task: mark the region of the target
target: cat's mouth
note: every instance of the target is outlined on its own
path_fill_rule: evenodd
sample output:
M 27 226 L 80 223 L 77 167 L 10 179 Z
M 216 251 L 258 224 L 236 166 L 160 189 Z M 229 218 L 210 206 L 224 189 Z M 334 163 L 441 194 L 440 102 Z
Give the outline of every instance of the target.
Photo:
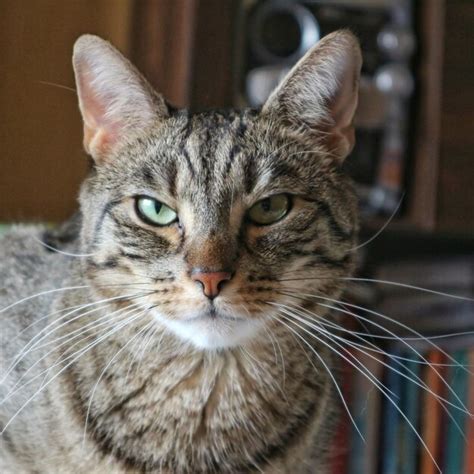
M 180 319 L 171 319 L 158 313 L 156 315 L 157 319 L 169 330 L 176 336 L 183 341 L 190 342 L 195 346 L 201 349 L 221 349 L 239 346 L 244 344 L 257 335 L 264 324 L 262 320 L 250 319 L 242 315 L 234 314 L 225 311 L 213 306 L 191 313 Z
M 207 311 L 203 311 L 199 314 L 190 317 L 187 321 L 204 321 L 208 320 L 215 321 L 228 321 L 232 322 L 237 321 L 243 321 L 246 319 L 237 315 L 232 315 L 222 311 L 215 308 L 215 306 L 211 306 Z

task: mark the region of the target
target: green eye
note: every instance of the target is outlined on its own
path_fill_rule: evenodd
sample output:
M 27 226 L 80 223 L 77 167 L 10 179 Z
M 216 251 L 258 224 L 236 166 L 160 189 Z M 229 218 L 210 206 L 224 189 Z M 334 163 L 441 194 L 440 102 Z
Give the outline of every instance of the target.
M 254 223 L 260 225 L 269 225 L 275 223 L 287 215 L 290 209 L 291 205 L 289 196 L 286 194 L 278 194 L 259 201 L 249 209 L 248 214 L 249 219 Z
M 139 217 L 145 222 L 151 225 L 160 226 L 167 226 L 177 220 L 177 213 L 166 205 L 152 198 L 142 196 L 136 198 L 136 211 Z

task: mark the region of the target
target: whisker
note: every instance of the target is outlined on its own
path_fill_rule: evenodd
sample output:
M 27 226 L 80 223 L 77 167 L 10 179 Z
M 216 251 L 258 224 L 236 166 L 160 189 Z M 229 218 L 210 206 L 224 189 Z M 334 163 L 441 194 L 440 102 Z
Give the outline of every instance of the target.
M 12 340 L 15 340 L 30 329 L 41 322 L 54 316 L 68 311 L 75 310 L 79 311 L 84 308 L 85 304 L 81 303 L 82 304 L 69 306 L 42 316 L 39 319 L 35 320 L 30 324 L 19 332 Z
M 314 369 L 316 373 L 319 373 L 319 371 L 317 367 L 315 366 L 313 362 L 309 356 L 307 352 L 302 345 L 299 339 L 295 337 L 295 336 L 291 331 L 290 333 L 295 341 L 300 347 L 305 355 L 307 359 Z M 267 318 L 268 317 L 272 318 L 272 316 L 273 315 L 267 314 Z M 274 321 L 280 322 L 278 319 L 278 318 L 273 317 L 276 320 Z
M 278 386 L 278 388 L 284 397 L 286 402 L 289 403 L 285 390 L 286 384 L 286 367 L 282 349 L 280 344 L 277 338 L 272 334 L 271 330 L 267 325 L 263 325 L 264 330 L 268 335 L 273 348 L 274 355 L 275 359 L 275 365 L 278 366 L 278 360 L 276 348 L 278 347 L 280 358 L 282 370 L 282 382 L 281 386 L 276 380 L 275 382 Z M 260 305 L 258 305 L 259 309 L 262 310 Z M 247 311 L 248 312 L 247 308 L 245 308 Z
M 79 289 L 83 289 L 90 288 L 89 285 L 82 285 L 78 286 L 73 286 L 55 289 L 48 290 L 26 297 L 21 299 L 1 309 L 0 310 L 0 314 L 20 304 L 30 300 L 37 297 L 63 291 L 70 291 Z
M 244 346 L 239 346 L 239 349 L 253 368 L 254 370 L 254 374 L 257 375 L 261 372 L 258 368 L 259 361 L 254 357 L 246 350 Z M 257 366 L 253 363 L 256 362 Z
M 338 277 L 332 276 L 330 277 L 318 277 L 296 278 L 277 279 L 276 281 L 281 282 L 302 281 L 325 280 L 327 279 L 332 280 L 337 280 L 361 282 L 385 284 L 423 292 L 465 301 L 474 302 L 474 299 L 466 296 L 452 294 L 431 289 L 394 281 L 357 277 Z
M 436 393 L 417 375 L 408 367 L 395 358 L 392 354 L 386 353 L 385 354 L 391 362 L 406 370 L 410 376 L 397 369 L 391 364 L 378 359 L 365 350 L 361 345 L 337 336 L 335 335 L 330 335 L 342 341 L 350 347 L 359 351 L 368 357 L 379 362 L 385 367 L 410 382 L 415 384 L 433 397 L 452 422 L 463 438 L 466 439 L 464 431 L 446 405 L 447 405 L 463 413 L 466 413 L 463 409 L 447 399 Z M 428 367 L 439 366 L 439 364 L 429 362 Z M 472 416 L 469 412 L 467 416 Z
M 283 388 L 281 390 L 285 397 L 286 397 L 284 390 L 286 383 L 286 367 L 285 363 L 282 349 L 280 344 L 278 340 L 271 332 L 270 328 L 265 325 L 263 327 L 268 335 L 272 344 L 275 356 L 275 364 L 277 364 L 277 357 L 276 346 L 278 349 L 280 356 L 282 368 L 282 384 Z M 248 309 L 244 304 L 239 305 L 246 311 L 250 319 L 251 317 L 250 313 Z
M 3 435 L 7 429 L 14 420 L 29 403 L 43 390 L 51 383 L 62 373 L 84 354 L 91 349 L 108 337 L 132 322 L 141 317 L 141 313 L 137 316 L 134 316 L 125 323 L 115 328 L 89 345 L 84 349 L 80 351 L 80 354 L 76 357 L 58 372 L 45 384 L 30 397 L 23 404 L 8 421 L 0 432 L 0 435 Z M 6 400 L 5 399 L 0 402 L 0 405 L 4 404 Z
M 342 304 L 364 311 L 395 323 L 421 337 L 433 347 L 442 353 L 457 366 L 470 373 L 472 373 L 463 366 L 459 366 L 457 361 L 452 358 L 449 354 L 437 345 L 423 337 L 421 334 L 411 328 L 396 320 L 375 311 L 342 301 L 317 295 L 302 294 L 305 296 Z M 350 311 L 339 308 L 338 307 L 321 303 L 315 303 L 321 306 L 351 315 L 357 319 L 360 319 L 379 328 L 396 337 L 395 333 L 369 319 Z M 457 400 L 466 412 L 469 413 L 469 412 L 459 397 L 434 366 L 433 370 L 438 376 L 442 382 Z M 403 338 L 399 338 L 399 341 L 407 347 L 423 360 L 427 362 L 425 357 L 415 348 L 406 342 Z M 298 299 L 305 299 L 289 294 L 286 296 L 294 297 Z
M 34 326 L 40 323 L 40 322 L 53 316 L 69 310 L 80 309 L 84 307 L 84 303 L 67 307 L 61 309 L 45 315 L 35 320 L 12 338 L 12 341 L 15 340 Z M 151 285 L 151 283 L 143 282 L 142 283 L 138 282 L 139 283 L 121 284 L 119 286 L 127 287 L 127 289 L 132 289 L 143 290 L 143 288 L 137 287 L 136 289 L 133 285 Z M 110 285 L 110 287 L 115 287 L 119 285 Z M 100 285 L 101 288 L 105 287 L 105 285 Z M 106 286 L 109 287 L 109 285 Z
M 272 345 L 274 354 L 275 365 L 277 366 L 279 357 L 278 359 L 276 344 L 278 341 L 272 334 L 267 326 L 263 326 L 265 331 L 267 334 Z M 282 385 L 284 389 L 286 382 L 286 371 L 282 352 L 281 351 L 281 347 L 279 348 L 280 352 L 280 360 L 282 368 Z M 284 390 L 281 391 L 284 392 Z
M 72 336 L 64 342 L 50 350 L 47 355 L 54 353 L 61 347 L 65 345 L 68 345 L 67 349 L 62 352 L 58 357 L 55 362 L 60 361 L 62 357 L 66 355 L 74 347 L 93 337 L 95 337 L 99 334 L 103 333 L 107 328 L 115 326 L 118 323 L 126 318 L 130 317 L 139 313 L 144 308 L 140 308 L 141 303 L 130 304 L 127 308 L 122 308 L 106 315 L 99 319 L 82 327 L 80 332 L 74 336 Z M 75 343 L 69 346 L 70 341 L 79 338 Z M 99 321 L 105 319 L 107 321 L 98 323 Z M 84 337 L 80 337 L 84 334 L 88 334 Z M 70 336 L 72 332 L 67 335 Z
M 0 386 L 4 383 L 7 378 L 15 368 L 34 348 L 36 344 L 46 337 L 48 337 L 49 333 L 43 336 L 41 336 L 42 333 L 57 322 L 57 319 L 47 326 L 41 331 L 33 336 L 25 345 L 21 350 L 13 359 L 13 360 L 8 367 L 5 373 L 0 380 Z M 68 315 L 81 310 L 84 305 L 82 305 L 75 310 L 70 312 L 63 316 L 63 318 L 68 316 Z M 106 306 L 104 303 L 104 306 L 96 308 L 92 310 L 85 313 L 86 314 L 97 311 Z M 34 341 L 39 338 L 36 342 Z
M 53 251 L 54 252 L 65 256 L 74 257 L 80 258 L 91 257 L 97 254 L 97 252 L 93 253 L 85 254 L 76 254 L 68 252 L 63 251 L 54 247 L 50 245 L 38 238 L 34 236 L 31 238 L 49 250 Z
M 283 317 L 283 313 L 287 316 L 293 317 L 293 318 L 297 319 L 298 317 L 293 313 L 283 308 L 280 308 L 280 313 Z M 324 328 L 320 328 L 319 325 L 314 325 L 313 328 L 317 330 L 321 335 Z M 396 396 L 393 392 L 388 389 L 382 382 L 379 382 L 383 388 L 389 392 L 394 396 Z M 350 363 L 350 361 L 340 354 L 337 354 L 345 360 L 346 360 L 346 362 Z M 306 329 L 304 329 L 306 333 L 312 334 Z M 354 366 L 353 367 L 357 369 L 356 365 L 350 364 Z M 277 303 L 275 303 L 275 305 L 280 305 Z M 317 338 L 317 336 L 313 335 L 313 336 Z M 351 356 L 352 358 L 352 353 Z
M 81 334 L 84 330 L 90 327 L 99 327 L 104 324 L 99 321 L 110 320 L 111 316 L 116 316 L 122 312 L 129 310 L 129 309 L 142 307 L 143 303 L 142 302 L 138 302 L 119 309 L 98 318 L 70 332 L 51 341 L 46 342 L 43 344 L 35 347 L 30 350 L 39 350 L 49 346 L 58 342 L 65 339 L 71 340 L 75 338 L 75 336 L 71 338 L 72 335 L 77 333 Z M 100 310 L 108 306 L 106 303 L 105 305 L 95 309 L 89 311 L 67 321 L 60 326 L 62 327 L 66 326 L 72 322 L 87 315 Z M 44 339 L 48 337 L 60 327 L 57 327 L 44 336 Z M 56 347 L 60 347 L 62 344 L 61 345 Z
M 62 361 L 66 354 L 72 350 L 75 347 L 86 342 L 88 340 L 95 337 L 104 332 L 104 329 L 107 330 L 108 327 L 113 327 L 116 323 L 116 321 L 109 321 L 109 324 L 105 328 L 102 328 L 97 331 L 95 327 L 89 329 L 83 332 L 88 334 L 84 337 L 80 338 L 75 342 L 67 347 L 68 348 L 61 352 L 58 356 L 53 362 L 52 366 L 54 366 Z M 41 386 L 47 381 L 50 370 L 49 368 L 44 371 L 44 378 Z M 66 341 L 66 343 L 60 345 L 47 353 L 49 355 L 56 351 L 63 345 L 70 344 L 68 343 L 72 341 Z M 27 372 L 32 368 L 30 367 Z M 42 357 L 43 360 L 46 357 Z
M 290 326 L 284 322 L 280 319 L 279 319 L 274 316 L 270 316 L 277 321 L 282 324 L 299 338 L 304 344 L 308 346 L 310 350 L 314 353 L 323 366 L 330 377 L 343 404 L 344 408 L 348 415 L 355 429 L 365 444 L 365 439 L 355 421 L 345 399 L 342 391 L 337 381 L 332 372 L 320 354 L 314 349 L 312 345 L 307 342 L 301 335 Z
M 408 424 L 421 443 L 440 474 L 442 474 L 442 471 L 422 437 L 418 432 L 406 415 L 398 406 L 395 402 L 385 391 L 381 386 L 382 385 L 373 375 L 369 370 L 362 366 L 365 371 L 363 372 L 359 369 L 362 367 L 358 367 L 359 372 L 368 378 L 381 392 L 386 398 L 396 409 Z M 297 323 L 286 316 L 280 315 L 291 322 L 315 338 L 321 343 L 325 345 L 331 350 L 337 353 L 340 357 L 344 357 L 340 352 L 336 350 L 329 344 L 309 331 L 302 327 Z M 369 372 L 370 376 L 369 375 L 365 372 Z M 348 353 L 352 356 L 352 354 Z
M 383 350 L 378 346 L 367 340 L 367 336 L 371 338 L 376 337 L 372 334 L 367 332 L 366 333 L 348 329 L 343 326 L 327 320 L 317 314 L 312 312 L 300 305 L 293 303 L 293 305 L 301 311 L 311 316 L 316 317 L 322 321 L 318 323 L 323 325 L 351 335 L 373 347 L 372 351 L 388 355 L 396 359 L 411 362 L 422 365 L 430 365 L 442 367 L 458 367 L 458 364 L 442 363 L 428 363 L 422 360 L 416 359 L 412 359 L 407 357 L 391 354 Z M 400 339 L 397 337 L 375 335 L 379 338 L 385 340 L 396 341 Z M 414 340 L 418 341 L 423 339 L 418 337 L 409 338 L 404 337 L 403 340 Z M 463 365 L 463 367 L 471 367 L 468 365 Z M 284 305 L 283 303 L 278 303 Z
M 72 92 L 76 93 L 76 89 L 75 89 L 71 87 L 60 84 L 47 81 L 39 80 L 35 81 L 41 84 L 54 87 Z
M 24 357 L 33 350 L 34 347 L 43 340 L 54 332 L 77 319 L 106 307 L 111 301 L 132 299 L 147 296 L 152 293 L 145 293 L 136 295 L 138 294 L 123 295 L 105 299 L 92 303 L 85 304 L 80 308 L 69 312 L 52 322 L 40 331 L 23 347 L 21 351 L 14 359 L 7 370 L 7 371 L 0 381 L 1 385 L 6 379 L 6 378 Z M 60 321 L 64 319 L 78 311 L 91 306 L 96 306 L 100 304 L 104 305 L 81 314 L 63 323 L 51 330 L 48 330 Z
M 129 350 L 133 355 L 131 358 L 127 371 L 122 383 L 123 387 L 127 382 L 129 378 L 133 365 L 136 360 L 140 360 L 141 361 L 144 356 L 146 348 L 151 341 L 154 334 L 155 334 L 159 327 L 155 321 L 151 321 L 146 330 L 150 329 L 155 325 L 155 328 L 151 331 L 143 345 L 140 351 L 140 356 L 139 358 L 136 351 L 134 350 L 139 348 L 137 348 L 139 340 L 135 341 L 134 346 Z M 145 332 L 145 338 L 146 336 L 146 331 Z M 149 308 L 152 309 L 154 308 Z M 138 374 L 138 369 L 137 372 Z
M 151 330 L 150 337 L 149 335 L 148 339 L 144 345 L 140 355 L 138 358 L 138 362 L 136 370 L 137 375 L 138 374 L 145 355 L 145 353 L 148 348 L 150 344 L 154 339 L 157 333 L 160 329 L 160 328 L 157 324 L 155 328 L 152 332 Z M 166 331 L 162 330 L 162 333 L 159 340 L 157 344 L 158 347 L 160 347 L 162 340 Z
M 71 333 L 65 336 L 67 340 L 52 349 L 38 359 L 25 371 L 20 378 L 10 389 L 6 396 L 9 396 L 20 384 L 25 377 L 38 365 L 51 354 L 55 352 L 61 347 L 67 345 L 75 339 L 92 330 L 105 325 L 106 327 L 115 325 L 117 321 L 110 321 L 110 317 L 115 314 L 116 317 L 118 313 L 126 311 L 122 316 L 128 316 L 136 310 L 140 303 L 134 305 L 130 305 L 126 308 L 122 308 L 99 319 L 73 332 L 79 331 L 79 333 L 71 337 Z M 90 337 L 90 335 L 79 340 L 78 343 Z M 100 323 L 97 321 L 107 319 L 107 321 Z M 133 307 L 131 311 L 131 307 Z
M 85 442 L 86 438 L 88 422 L 93 401 L 94 396 L 97 388 L 104 375 L 111 365 L 122 352 L 135 340 L 139 338 L 142 334 L 144 332 L 155 324 L 155 321 L 151 321 L 146 325 L 134 336 L 123 346 L 122 346 L 110 360 L 104 368 L 101 373 L 91 392 L 89 399 L 85 420 L 84 430 L 83 435 L 83 447 Z M 151 308 L 151 307 L 146 310 L 147 313 Z
M 330 332 L 321 327 L 322 323 L 321 321 L 315 325 L 306 319 L 307 317 L 298 312 L 301 316 L 301 319 L 294 315 L 292 315 L 301 322 L 318 331 L 323 333 L 340 347 L 343 347 L 334 340 L 336 339 L 359 351 L 380 364 L 404 378 L 409 382 L 413 383 L 432 395 L 436 399 L 448 416 L 449 416 L 460 433 L 464 438 L 464 432 L 457 422 L 454 417 L 445 406 L 444 403 L 466 414 L 470 415 L 470 413 L 465 411 L 450 401 L 435 393 L 427 386 L 425 382 L 410 369 L 394 358 L 390 353 L 383 351 L 375 351 L 385 355 L 398 365 L 408 371 L 415 378 L 412 378 L 400 371 L 391 365 L 377 358 L 365 350 L 366 349 L 370 350 L 370 348 L 365 347 Z M 315 316 L 319 319 L 324 319 L 314 313 L 309 313 L 313 316 Z M 429 364 L 430 367 L 436 364 Z M 371 345 L 376 347 L 373 343 Z
M 388 226 L 392 221 L 398 212 L 401 205 L 406 194 L 403 192 L 395 208 L 392 213 L 387 220 L 377 232 L 368 239 L 362 243 L 348 250 L 348 252 L 353 252 L 369 244 L 379 236 Z
M 345 280 L 363 282 L 369 282 L 395 286 L 410 289 L 424 292 L 441 296 L 467 301 L 474 302 L 474 298 L 469 297 L 460 295 L 455 295 L 448 293 L 434 290 L 404 283 L 397 282 L 386 280 L 375 279 L 355 277 L 342 277 L 338 279 Z
M 72 286 L 47 290 L 23 298 L 5 307 L 0 309 L 0 314 L 18 305 L 28 301 L 35 298 L 63 291 L 68 291 L 84 289 L 91 289 L 91 285 L 80 285 L 78 286 Z M 126 286 L 134 285 L 137 283 L 133 283 L 129 284 L 120 284 L 98 285 L 93 286 L 101 288 L 106 288 Z
M 279 351 L 280 356 L 281 360 L 283 373 L 282 377 L 283 381 L 283 388 L 285 388 L 286 380 L 286 373 L 285 362 L 282 349 L 280 344 L 278 340 L 274 335 L 273 338 L 274 339 L 276 344 Z M 271 330 L 270 333 L 271 335 Z

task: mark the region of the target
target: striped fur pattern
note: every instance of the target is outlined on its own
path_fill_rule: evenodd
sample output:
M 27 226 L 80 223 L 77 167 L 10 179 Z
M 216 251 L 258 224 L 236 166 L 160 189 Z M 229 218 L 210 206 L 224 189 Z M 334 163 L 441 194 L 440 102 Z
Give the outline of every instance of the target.
M 325 473 L 338 402 L 328 370 L 336 370 L 327 348 L 313 341 L 306 347 L 282 320 L 274 304 L 286 305 L 292 299 L 284 290 L 318 293 L 336 299 L 343 290 L 339 279 L 352 273 L 357 229 L 357 206 L 351 184 L 339 167 L 353 140 L 350 124 L 355 107 L 360 55 L 356 39 L 348 32 L 338 32 L 326 38 L 307 55 L 261 110 L 191 113 L 169 107 L 120 54 L 104 41 L 87 35 L 77 42 L 74 61 L 85 130 L 85 145 L 96 164 L 81 189 L 81 213 L 60 231 L 49 233 L 39 227 L 17 227 L 0 242 L 1 308 L 41 291 L 45 295 L 16 304 L 0 314 L 3 340 L 1 349 L 0 424 L 5 428 L 0 442 L 0 471 L 6 473 L 112 473 L 137 472 L 170 473 Z M 290 197 L 291 208 L 285 217 L 272 225 L 254 226 L 247 218 L 248 209 L 262 198 L 283 193 Z M 159 228 L 142 222 L 135 210 L 135 196 L 151 196 L 178 212 L 179 221 Z M 225 268 L 233 275 L 214 300 L 207 299 L 189 273 L 195 268 L 217 271 Z M 306 304 L 323 318 L 334 318 L 327 310 Z M 320 279 L 284 282 L 285 276 L 295 275 Z

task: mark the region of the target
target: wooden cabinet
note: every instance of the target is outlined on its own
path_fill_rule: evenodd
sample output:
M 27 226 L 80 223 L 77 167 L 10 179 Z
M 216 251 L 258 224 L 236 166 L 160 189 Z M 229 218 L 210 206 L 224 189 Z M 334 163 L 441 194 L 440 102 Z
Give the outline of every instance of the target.
M 458 234 L 474 235 L 474 144 L 474 55 L 471 50 L 474 40 L 474 2 L 459 0 L 425 0 L 421 5 L 419 12 L 420 51 L 418 56 L 419 92 L 411 171 L 407 196 L 408 208 L 405 222 L 416 229 Z
M 466 0 L 451 0 L 446 3 L 444 23 L 444 50 L 442 70 L 440 141 L 438 173 L 437 214 L 436 228 L 445 231 L 454 230 L 474 234 L 474 50 L 474 2 Z
M 132 0 L 14 0 L 0 0 L 0 222 L 27 220 L 58 220 L 66 218 L 77 207 L 76 198 L 80 183 L 87 172 L 88 160 L 82 150 L 82 125 L 77 104 L 71 61 L 72 47 L 76 38 L 84 33 L 95 33 L 109 39 L 128 55 L 130 47 Z

